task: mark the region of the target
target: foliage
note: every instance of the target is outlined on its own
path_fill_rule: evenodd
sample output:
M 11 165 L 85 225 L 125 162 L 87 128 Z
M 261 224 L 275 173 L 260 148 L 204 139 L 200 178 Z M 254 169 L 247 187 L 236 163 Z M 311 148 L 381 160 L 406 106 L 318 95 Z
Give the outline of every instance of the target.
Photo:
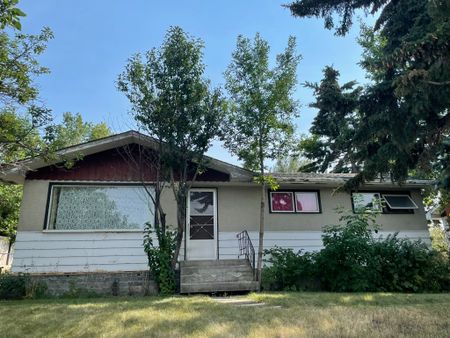
M 66 111 L 63 115 L 63 121 L 59 124 L 49 126 L 46 128 L 47 132 L 47 138 L 53 148 L 58 149 L 106 137 L 110 135 L 111 131 L 107 125 L 103 122 L 96 124 L 84 121 L 80 113 L 74 114 Z
M 5 236 L 9 237 L 13 242 L 15 238 L 17 224 L 19 216 L 19 212 L 20 204 L 22 197 L 22 186 L 13 185 L 5 184 L 0 184 L 0 236 Z
M 295 173 L 299 172 L 303 168 L 311 163 L 311 161 L 296 154 L 292 154 L 290 155 L 282 156 L 276 159 L 275 165 L 271 168 L 271 172 L 278 173 Z
M 148 223 L 145 228 L 144 243 L 144 249 L 147 255 L 150 269 L 153 278 L 158 285 L 160 293 L 164 295 L 167 295 L 175 293 L 176 287 L 175 272 L 172 266 L 172 262 L 176 247 L 176 239 L 175 232 L 168 230 L 162 233 L 161 228 L 156 230 Z M 153 240 L 153 234 L 157 235 L 158 241 L 156 246 Z
M 259 282 L 261 278 L 261 273 L 263 249 L 265 197 L 265 189 L 267 182 L 275 189 L 277 185 L 272 177 L 265 178 L 266 161 L 286 155 L 291 148 L 294 130 L 292 120 L 297 114 L 297 103 L 292 97 L 297 82 L 296 75 L 300 56 L 295 53 L 296 43 L 295 38 L 290 37 L 285 51 L 276 57 L 276 65 L 272 70 L 269 65 L 269 44 L 257 33 L 253 41 L 242 36 L 238 36 L 236 48 L 232 55 L 232 60 L 225 73 L 226 81 L 226 88 L 230 97 L 230 109 L 223 127 L 223 133 L 222 137 L 225 147 L 244 161 L 245 167 L 258 173 L 257 181 L 261 184 L 260 228 L 257 269 Z
M 268 258 L 264 261 L 270 265 L 263 270 L 262 288 L 265 290 L 278 290 L 301 291 L 312 290 L 317 289 L 318 285 L 314 277 L 316 275 L 315 268 L 315 258 L 313 253 L 304 253 L 300 250 L 297 254 L 291 249 L 276 247 L 266 250 L 265 250 L 264 254 Z
M 438 252 L 445 256 L 448 256 L 449 250 L 449 244 L 445 234 L 445 230 L 443 230 L 440 226 L 432 225 L 431 225 L 429 229 L 433 249 Z
M 179 27 L 172 27 L 168 30 L 161 48 L 149 50 L 144 56 L 137 54 L 129 59 L 124 71 L 118 78 L 117 88 L 124 93 L 131 103 L 133 113 L 140 126 L 158 141 L 164 167 L 159 172 L 171 182 L 177 205 L 177 219 L 176 250 L 172 264 L 174 269 L 182 242 L 186 216 L 186 199 L 190 187 L 205 163 L 204 154 L 210 146 L 212 139 L 218 135 L 225 110 L 225 106 L 219 89 L 210 89 L 210 82 L 204 78 L 205 66 L 203 62 L 203 42 L 190 36 Z
M 29 276 L 24 275 L 0 274 L 0 299 L 21 299 L 25 298 L 27 289 L 27 285 L 29 282 Z
M 327 291 L 340 292 L 384 291 L 393 292 L 401 292 L 448 291 L 450 287 L 450 264 L 447 256 L 438 251 L 431 249 L 421 241 L 413 241 L 406 239 L 400 239 L 397 234 L 390 235 L 383 239 L 377 238 L 376 234 L 379 228 L 375 221 L 375 214 L 360 213 L 356 214 L 342 214 L 340 224 L 328 226 L 324 229 L 323 240 L 324 248 L 316 253 L 295 253 L 291 250 L 281 249 L 268 250 L 268 262 L 272 264 L 265 268 L 265 275 L 269 279 L 263 284 L 276 289 L 305 289 L 305 284 Z M 307 284 L 317 280 L 321 283 Z
M 0 29 L 3 29 L 8 26 L 12 27 L 18 30 L 21 30 L 20 18 L 26 16 L 26 14 L 18 8 L 14 6 L 18 4 L 19 0 L 2 0 L 0 3 Z
M 349 189 L 380 175 L 386 175 L 396 181 L 404 181 L 411 171 L 418 168 L 426 172 L 436 170 L 443 186 L 450 187 L 449 157 L 450 112 L 450 44 L 450 3 L 446 1 L 404 0 L 396 1 L 389 0 L 337 1 L 322 0 L 318 1 L 306 0 L 298 0 L 289 6 L 293 15 L 301 17 L 324 17 L 326 28 L 331 29 L 334 25 L 334 14 L 338 14 L 342 20 L 336 31 L 338 35 L 345 35 L 351 26 L 353 13 L 359 9 L 370 9 L 372 14 L 379 13 L 377 20 L 373 28 L 363 26 L 360 43 L 364 49 L 361 65 L 367 72 L 371 81 L 361 94 L 357 109 L 361 117 L 351 140 L 355 150 L 356 160 L 361 163 L 363 170 L 349 185 Z
M 323 71 L 324 77 L 319 84 L 313 83 L 306 83 L 306 86 L 313 89 L 316 101 L 309 106 L 318 109 L 318 113 L 314 120 L 310 129 L 311 136 L 301 139 L 300 148 L 304 156 L 311 161 L 299 169 L 302 171 L 315 172 L 328 172 L 331 168 L 333 172 L 358 172 L 360 166 L 357 159 L 354 158 L 355 152 L 353 141 L 355 130 L 360 117 L 357 111 L 358 103 L 362 87 L 356 87 L 356 81 L 348 82 L 341 86 L 338 82 L 339 72 L 331 67 L 326 67 Z

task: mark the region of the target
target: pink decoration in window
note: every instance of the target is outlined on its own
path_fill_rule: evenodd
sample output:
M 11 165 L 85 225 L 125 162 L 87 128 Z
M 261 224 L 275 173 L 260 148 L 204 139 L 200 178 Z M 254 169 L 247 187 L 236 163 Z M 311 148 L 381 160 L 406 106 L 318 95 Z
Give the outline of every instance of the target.
M 271 201 L 272 211 L 275 212 L 294 212 L 293 196 L 293 192 L 272 192 L 271 195 Z

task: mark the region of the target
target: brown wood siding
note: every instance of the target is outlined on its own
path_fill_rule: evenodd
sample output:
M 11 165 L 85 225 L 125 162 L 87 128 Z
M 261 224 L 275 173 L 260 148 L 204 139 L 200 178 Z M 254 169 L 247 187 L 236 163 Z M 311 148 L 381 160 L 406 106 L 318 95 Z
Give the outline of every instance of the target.
M 114 149 L 83 157 L 70 169 L 65 168 L 63 164 L 57 165 L 52 165 L 28 172 L 25 179 L 61 180 L 102 181 L 141 181 L 142 177 L 146 181 L 151 181 L 155 180 L 155 169 L 150 165 L 143 165 L 144 168 L 142 176 L 138 167 L 138 153 L 136 145 L 131 147 Z M 207 169 L 205 172 L 197 176 L 197 181 L 229 181 L 229 175 L 225 173 L 212 169 Z M 130 161 L 130 154 L 135 159 Z

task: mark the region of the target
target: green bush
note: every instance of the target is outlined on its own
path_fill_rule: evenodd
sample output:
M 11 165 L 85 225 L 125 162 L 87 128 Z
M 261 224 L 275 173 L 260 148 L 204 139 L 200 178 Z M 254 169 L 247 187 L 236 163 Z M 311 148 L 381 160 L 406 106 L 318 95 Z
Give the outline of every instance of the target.
M 44 282 L 33 280 L 29 275 L 25 274 L 12 274 L 6 273 L 4 274 L 0 274 L 0 299 L 16 299 L 33 298 L 31 299 L 46 297 L 47 286 Z
M 323 237 L 324 248 L 316 253 L 295 253 L 291 250 L 277 248 L 266 251 L 266 261 L 270 265 L 265 267 L 263 277 L 263 288 L 277 290 L 310 290 L 318 287 L 322 290 L 338 292 L 386 291 L 393 292 L 421 292 L 430 291 L 434 292 L 450 290 L 450 267 L 448 256 L 430 248 L 421 241 L 413 241 L 398 238 L 397 234 L 391 235 L 384 239 L 376 239 L 379 226 L 374 222 L 375 214 L 347 214 L 340 217 L 340 224 L 325 227 Z
M 22 299 L 26 297 L 27 291 L 27 285 L 29 282 L 29 276 L 25 275 L 0 274 L 0 299 Z
M 318 289 L 317 281 L 314 277 L 314 254 L 304 253 L 300 252 L 296 253 L 291 249 L 287 249 L 277 247 L 264 251 L 267 258 L 266 262 L 270 264 L 270 267 L 266 267 L 263 271 L 262 288 L 266 290 L 304 291 Z

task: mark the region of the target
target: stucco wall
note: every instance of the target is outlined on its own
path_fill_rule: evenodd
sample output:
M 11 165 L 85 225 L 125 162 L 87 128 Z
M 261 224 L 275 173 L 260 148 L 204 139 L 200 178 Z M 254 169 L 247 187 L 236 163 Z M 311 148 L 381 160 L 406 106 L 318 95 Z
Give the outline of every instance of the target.
M 332 188 L 320 188 L 320 195 L 322 212 L 318 214 L 291 214 L 269 213 L 268 194 L 265 194 L 266 204 L 266 222 L 265 229 L 268 231 L 320 231 L 324 225 L 335 224 L 339 221 L 339 216 L 336 212 L 336 207 L 342 207 L 347 210 L 352 210 L 351 198 L 350 194 L 343 192 L 335 193 Z M 259 229 L 260 188 L 256 187 L 223 187 L 218 187 L 219 231 L 241 231 L 244 227 L 249 231 L 255 231 Z M 414 230 L 427 230 L 427 224 L 423 207 L 420 191 L 410 191 L 412 198 L 419 207 L 413 214 L 385 214 L 377 216 L 377 222 L 383 226 L 382 230 L 389 231 Z M 289 189 L 318 189 L 317 187 L 311 186 L 301 186 L 295 187 L 289 186 Z
M 219 231 L 241 231 L 244 227 L 250 231 L 258 230 L 259 224 L 260 189 L 258 187 L 218 186 L 218 217 Z M 335 193 L 332 188 L 321 188 L 320 193 L 322 212 L 318 214 L 289 214 L 269 213 L 268 194 L 265 194 L 266 202 L 266 231 L 319 231 L 323 225 L 338 223 L 338 217 L 334 208 L 340 206 L 348 210 L 352 209 L 350 194 L 343 192 Z M 18 231 L 38 231 L 43 229 L 46 209 L 49 181 L 43 180 L 26 180 L 24 187 L 24 192 L 19 221 Z M 385 214 L 377 216 L 377 222 L 381 224 L 386 231 L 405 230 L 426 230 L 427 226 L 420 191 L 414 190 L 410 192 L 412 198 L 419 207 L 413 214 Z M 162 203 L 167 214 L 167 224 L 176 226 L 176 204 L 171 190 L 168 188 L 163 192 Z M 289 189 L 317 189 L 317 187 L 300 186 L 296 188 L 290 185 Z

